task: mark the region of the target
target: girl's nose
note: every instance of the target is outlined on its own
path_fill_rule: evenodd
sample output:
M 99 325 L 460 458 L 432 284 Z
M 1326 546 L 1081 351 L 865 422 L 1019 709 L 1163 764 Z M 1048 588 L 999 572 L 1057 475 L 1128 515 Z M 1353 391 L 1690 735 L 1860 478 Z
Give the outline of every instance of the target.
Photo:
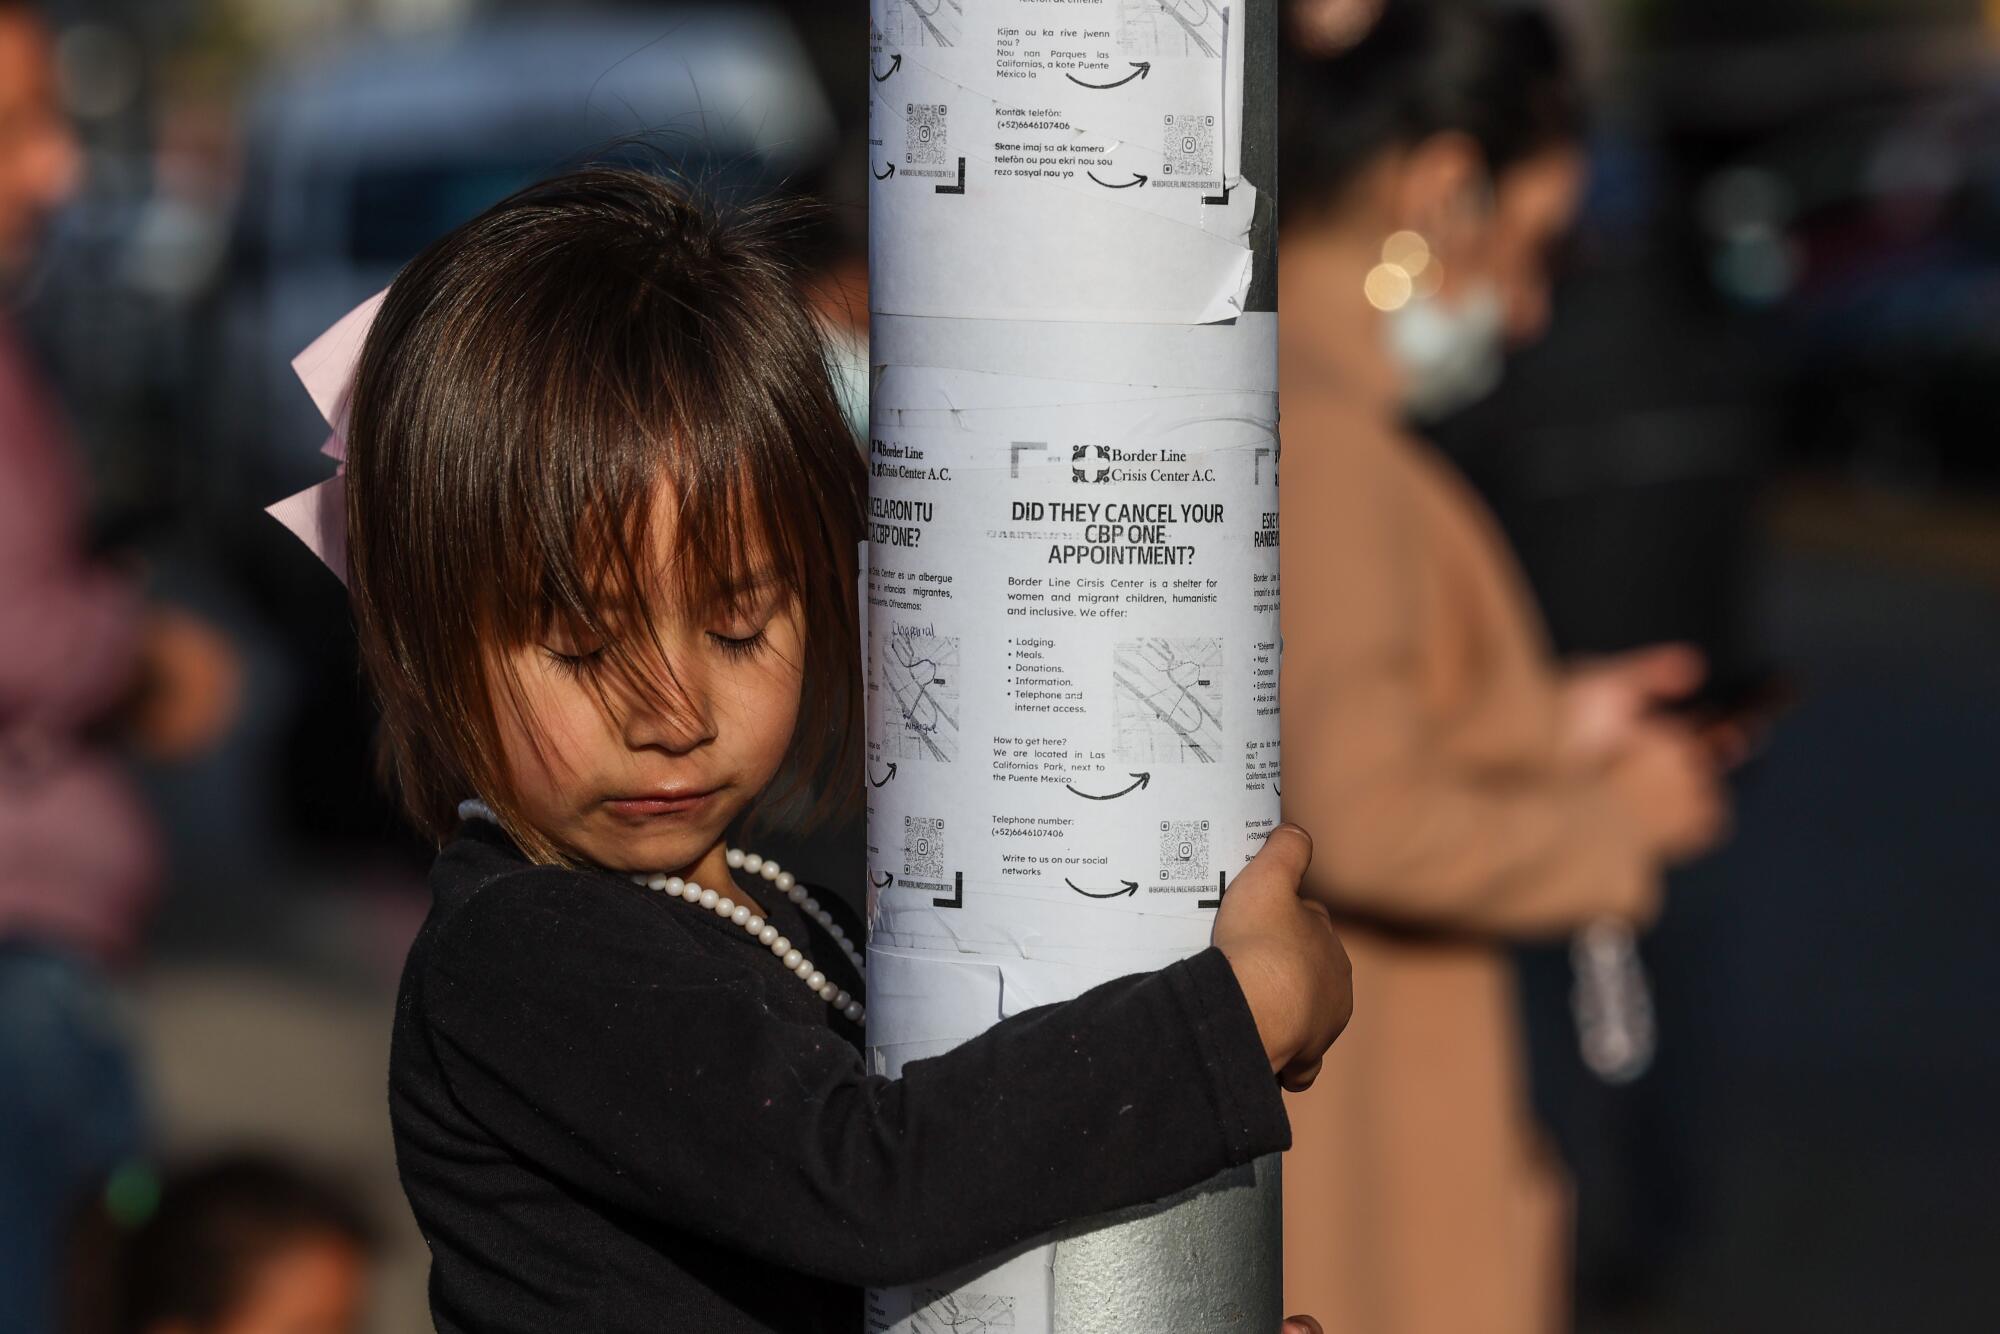
M 627 690 L 623 704 L 623 731 L 626 744 L 634 749 L 657 748 L 676 754 L 687 753 L 716 738 L 714 713 L 703 683 L 682 673 L 678 680 L 662 683 L 652 691 Z

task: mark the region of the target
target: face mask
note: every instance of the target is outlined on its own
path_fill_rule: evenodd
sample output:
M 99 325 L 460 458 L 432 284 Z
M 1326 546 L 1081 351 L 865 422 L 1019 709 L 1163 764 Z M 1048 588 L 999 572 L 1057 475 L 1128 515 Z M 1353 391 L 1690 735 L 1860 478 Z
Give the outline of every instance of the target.
M 1484 398 L 1496 388 L 1503 373 L 1505 342 L 1503 311 L 1497 290 L 1481 285 L 1454 306 L 1434 297 L 1412 299 L 1385 316 L 1389 352 L 1404 380 L 1403 406 L 1415 420 L 1427 422 L 1439 420 Z

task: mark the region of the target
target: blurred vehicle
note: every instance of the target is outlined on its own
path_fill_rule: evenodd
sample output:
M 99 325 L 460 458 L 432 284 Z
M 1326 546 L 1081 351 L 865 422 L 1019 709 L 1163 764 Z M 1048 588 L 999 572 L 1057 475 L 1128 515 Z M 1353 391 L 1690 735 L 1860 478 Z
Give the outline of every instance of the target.
M 836 132 L 832 110 L 792 26 L 777 12 L 752 4 L 609 14 L 568 11 L 497 19 L 434 35 L 370 40 L 275 74 L 249 103 L 243 190 L 223 301 L 217 439 L 236 485 L 258 504 L 325 474 L 314 448 L 324 429 L 289 370 L 290 358 L 343 313 L 380 288 L 429 241 L 525 183 L 587 158 L 606 157 L 673 167 L 726 192 L 768 189 L 830 152 Z
M 1768 312 L 1783 356 L 1786 450 L 1793 459 L 1840 468 L 1860 481 L 1902 488 L 2000 484 L 2000 458 L 1990 446 L 1991 424 L 2000 418 L 2000 79 L 1989 73 L 1917 96 L 1825 114 L 1770 136 L 1709 177 L 1698 201 L 1712 284 L 1733 305 Z

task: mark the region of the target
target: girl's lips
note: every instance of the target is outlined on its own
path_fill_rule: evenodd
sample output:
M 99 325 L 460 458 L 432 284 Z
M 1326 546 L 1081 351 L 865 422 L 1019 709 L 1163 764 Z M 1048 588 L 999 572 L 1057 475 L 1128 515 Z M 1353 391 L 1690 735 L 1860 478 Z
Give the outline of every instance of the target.
M 614 814 L 631 819 L 641 819 L 696 811 L 714 795 L 714 789 L 690 792 L 654 793 L 636 794 L 606 799 L 604 804 Z

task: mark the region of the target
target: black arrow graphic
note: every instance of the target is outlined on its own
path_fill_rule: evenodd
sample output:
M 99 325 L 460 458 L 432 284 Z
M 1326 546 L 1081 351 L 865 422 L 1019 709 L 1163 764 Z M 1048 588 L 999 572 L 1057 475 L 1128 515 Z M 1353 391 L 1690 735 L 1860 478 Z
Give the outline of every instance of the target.
M 875 888 L 880 889 L 886 888 L 893 884 L 895 878 L 893 873 L 885 873 L 883 877 L 880 881 L 873 881 L 871 877 L 871 882 Z
M 1136 172 L 1133 180 L 1116 185 L 1106 182 L 1095 176 L 1094 172 L 1087 171 L 1087 175 L 1099 185 L 1109 189 L 1124 189 L 1136 186 L 1143 186 L 1150 178 L 1144 174 Z
M 872 76 L 877 83 L 885 81 L 899 70 L 902 63 L 902 57 L 899 52 L 893 58 L 890 66 L 886 72 Z
M 891 178 L 896 174 L 896 167 L 894 163 L 889 163 L 883 172 L 873 174 L 875 179 L 879 181 Z
M 963 876 L 962 872 L 954 874 L 954 891 L 951 898 L 936 898 L 932 900 L 934 907 L 943 908 L 962 909 L 964 904 L 963 883 Z
M 1097 892 L 1084 889 L 1065 878 L 1065 883 L 1074 891 L 1083 896 L 1094 899 L 1107 899 L 1136 894 L 1140 887 L 1137 881 L 1130 880 L 1123 881 L 1120 888 L 1108 891 Z
M 878 781 L 871 778 L 871 783 L 873 787 L 879 788 L 895 777 L 897 770 L 897 764 L 891 762 L 884 777 Z
M 1073 74 L 1065 74 L 1072 82 L 1089 89 L 1103 90 L 1117 88 L 1136 79 L 1142 80 L 1148 76 L 1151 67 L 1149 62 L 1128 62 L 1136 72 L 1112 83 L 1104 84 L 1096 84 L 1088 83 L 1076 78 Z
M 1225 894 L 1228 881 L 1227 873 L 1221 873 L 1218 877 L 1218 897 L 1211 899 L 1206 899 L 1197 901 L 1197 907 L 1203 909 L 1220 907 L 1223 901 L 1221 896 Z
M 1096 795 L 1083 792 L 1071 785 L 1066 784 L 1069 790 L 1081 797 L 1096 801 L 1104 801 L 1116 799 L 1136 790 L 1145 788 L 1150 782 L 1150 772 L 1129 773 L 1136 781 L 1126 788 L 1114 793 L 1105 795 Z

